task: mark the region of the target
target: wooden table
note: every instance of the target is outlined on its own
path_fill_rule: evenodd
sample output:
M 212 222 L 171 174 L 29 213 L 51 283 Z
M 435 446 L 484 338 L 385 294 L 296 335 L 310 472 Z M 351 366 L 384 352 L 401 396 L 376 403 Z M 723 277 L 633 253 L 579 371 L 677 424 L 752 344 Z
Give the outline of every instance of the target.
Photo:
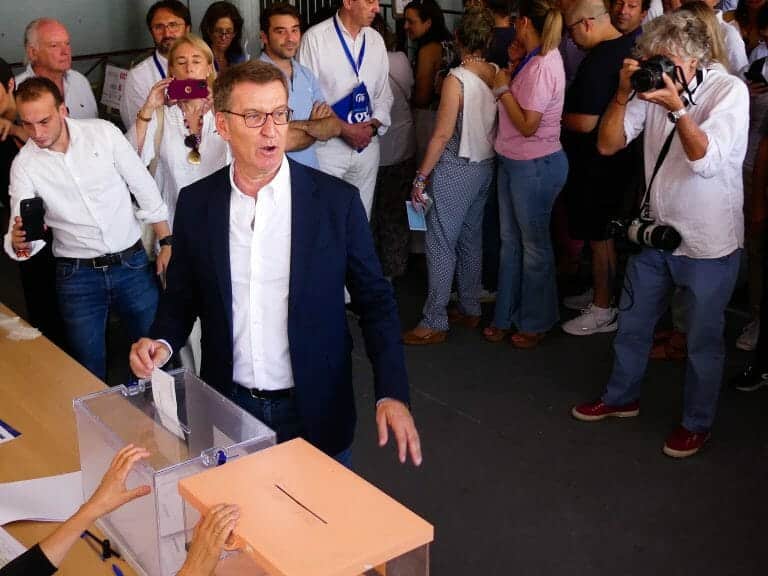
M 0 482 L 9 482 L 76 471 L 80 468 L 75 421 L 72 405 L 73 398 L 103 389 L 106 385 L 44 337 L 25 341 L 14 341 L 7 338 L 5 332 L 0 329 L 0 418 L 21 432 L 21 437 L 0 445 Z M 58 573 L 64 576 L 114 575 L 111 569 L 112 561 L 102 562 L 94 550 L 84 541 L 79 541 L 72 549 L 62 564 Z M 30 547 L 50 533 L 59 524 L 38 522 L 17 522 L 4 527 L 23 544 Z M 126 562 L 115 561 L 127 576 L 136 574 Z M 11 310 L 0 303 L 0 313 L 12 314 Z

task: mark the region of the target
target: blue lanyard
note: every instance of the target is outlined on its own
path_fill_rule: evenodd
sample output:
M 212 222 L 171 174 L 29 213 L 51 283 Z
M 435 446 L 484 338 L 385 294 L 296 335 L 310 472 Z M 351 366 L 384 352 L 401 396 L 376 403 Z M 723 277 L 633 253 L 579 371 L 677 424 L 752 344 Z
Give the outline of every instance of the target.
M 161 79 L 165 79 L 166 77 L 166 73 L 163 68 L 157 57 L 157 53 L 155 51 L 153 54 L 153 59 L 157 69 L 161 77 Z
M 517 66 L 513 72 L 510 80 L 514 79 L 523 69 L 531 59 L 535 56 L 540 53 L 542 47 L 538 46 L 533 50 L 525 56 L 525 57 Z
M 366 38 L 363 34 L 363 43 L 359 54 L 357 64 L 355 61 L 343 36 L 337 21 L 337 17 L 334 14 L 334 24 L 336 32 L 341 43 L 347 58 L 359 80 L 359 73 L 364 57 L 366 45 Z

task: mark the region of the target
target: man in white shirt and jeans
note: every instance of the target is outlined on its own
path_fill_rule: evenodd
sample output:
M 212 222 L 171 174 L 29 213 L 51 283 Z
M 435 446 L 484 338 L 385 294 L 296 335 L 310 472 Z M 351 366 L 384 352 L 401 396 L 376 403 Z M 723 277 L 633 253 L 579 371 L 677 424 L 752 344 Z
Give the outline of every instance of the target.
M 120 111 L 121 119 L 126 130 L 135 123 L 137 113 L 143 105 L 152 87 L 166 77 L 168 73 L 168 65 L 167 56 L 174 41 L 190 31 L 191 17 L 187 6 L 178 0 L 160 0 L 152 5 L 147 12 L 146 23 L 155 45 L 155 49 L 152 55 L 139 63 L 128 72 L 120 104 Z
M 140 221 L 152 225 L 162 247 L 156 263 L 157 273 L 163 273 L 170 258 L 170 232 L 167 220 L 167 209 L 153 180 L 128 142 L 115 126 L 103 120 L 74 120 L 67 117 L 65 105 L 56 85 L 46 78 L 33 78 L 22 83 L 16 90 L 17 112 L 29 139 L 13 162 L 10 176 L 11 224 L 3 242 L 7 255 L 16 260 L 26 260 L 43 248 L 43 240 L 27 242 L 20 210 L 21 201 L 41 197 L 45 211 L 44 222 L 53 232 L 53 253 L 56 259 L 56 290 L 70 353 L 83 365 L 103 381 L 106 375 L 105 330 L 110 309 L 117 311 L 130 338 L 136 339 L 147 331 L 153 319 L 158 299 L 157 284 L 140 240 Z M 131 194 L 139 207 L 134 208 Z
M 337 116 L 343 121 L 340 137 L 315 144 L 320 170 L 343 179 L 358 188 L 368 218 L 370 219 L 379 160 L 379 148 L 378 137 L 386 132 L 390 124 L 390 113 L 393 97 L 388 81 L 389 70 L 387 53 L 382 36 L 369 26 L 379 11 L 379 0 L 344 0 L 337 14 L 309 29 L 302 39 L 299 54 L 299 62 L 311 70 L 319 80 L 322 90 Z
M 679 459 L 695 454 L 705 443 L 714 420 L 724 365 L 724 312 L 736 282 L 743 239 L 743 195 L 741 167 L 746 152 L 749 105 L 748 89 L 740 79 L 727 73 L 719 64 L 712 62 L 705 23 L 685 12 L 663 15 L 649 24 L 636 44 L 643 59 L 658 55 L 667 56 L 675 65 L 674 79 L 664 74 L 664 87 L 640 93 L 632 100 L 631 76 L 641 67 L 639 61 L 626 59 L 621 72 L 618 90 L 601 121 L 598 144 L 601 154 L 614 154 L 644 131 L 645 174 L 650 183 L 650 215 L 657 224 L 672 226 L 683 240 L 673 252 L 643 246 L 642 251 L 630 259 L 626 272 L 618 322 L 619 330 L 614 342 L 615 362 L 605 393 L 599 401 L 573 407 L 572 416 L 583 421 L 596 421 L 611 417 L 630 417 L 639 414 L 639 396 L 656 322 L 666 308 L 667 296 L 673 285 L 686 288 L 690 294 L 688 352 L 682 423 L 666 440 L 663 452 Z M 674 128 L 670 147 L 655 176 L 651 179 L 663 145 Z
M 98 107 L 90 85 L 85 76 L 72 68 L 72 56 L 69 32 L 57 19 L 41 18 L 32 21 L 25 29 L 24 44 L 28 65 L 25 71 L 14 78 L 17 86 L 30 77 L 45 77 L 52 81 L 64 97 L 69 117 L 79 119 L 98 117 Z

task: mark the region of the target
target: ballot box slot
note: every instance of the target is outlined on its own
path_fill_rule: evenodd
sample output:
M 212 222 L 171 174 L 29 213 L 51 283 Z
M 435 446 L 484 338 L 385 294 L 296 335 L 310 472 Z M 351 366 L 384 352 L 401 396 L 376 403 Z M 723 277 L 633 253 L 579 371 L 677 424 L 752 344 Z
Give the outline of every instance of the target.
M 321 517 L 301 502 L 282 487 L 278 484 L 274 484 L 275 488 L 276 488 L 290 499 L 299 506 L 311 514 L 316 518 L 322 522 L 323 524 L 328 525 L 328 522 Z

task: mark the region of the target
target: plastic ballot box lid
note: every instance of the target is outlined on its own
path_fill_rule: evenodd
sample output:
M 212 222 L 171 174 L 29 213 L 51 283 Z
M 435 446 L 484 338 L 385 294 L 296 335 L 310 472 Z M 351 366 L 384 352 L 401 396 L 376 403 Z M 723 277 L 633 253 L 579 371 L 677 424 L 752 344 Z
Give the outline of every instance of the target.
M 378 489 L 302 439 L 295 439 L 231 461 L 222 466 L 179 480 L 179 491 L 184 499 L 202 514 L 218 503 L 237 504 L 240 508 L 240 516 L 235 535 L 237 545 L 252 557 L 259 566 L 274 576 L 356 576 L 432 541 L 434 536 L 433 526 Z

